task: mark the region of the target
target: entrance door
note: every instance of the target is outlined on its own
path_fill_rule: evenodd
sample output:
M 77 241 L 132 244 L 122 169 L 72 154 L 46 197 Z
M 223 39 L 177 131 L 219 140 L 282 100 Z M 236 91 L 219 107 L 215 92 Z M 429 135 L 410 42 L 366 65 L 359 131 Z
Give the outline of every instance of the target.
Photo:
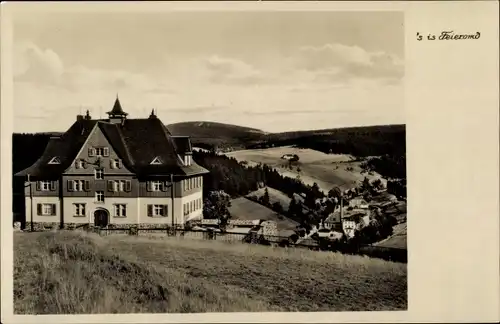
M 109 221 L 109 216 L 107 211 L 105 210 L 99 209 L 94 212 L 94 222 L 95 226 L 101 227 L 105 227 L 108 225 Z

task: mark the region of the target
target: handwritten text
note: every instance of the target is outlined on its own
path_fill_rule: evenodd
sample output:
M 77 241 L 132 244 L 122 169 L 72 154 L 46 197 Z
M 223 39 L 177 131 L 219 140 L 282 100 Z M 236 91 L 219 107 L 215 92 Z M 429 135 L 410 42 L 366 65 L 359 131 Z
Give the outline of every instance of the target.
M 474 34 L 457 34 L 453 32 L 455 31 L 442 31 L 440 35 L 438 36 L 435 34 L 429 34 L 425 37 L 419 33 L 417 33 L 417 39 L 418 41 L 427 40 L 466 40 L 470 39 L 475 40 L 479 39 L 481 35 L 479 31 Z

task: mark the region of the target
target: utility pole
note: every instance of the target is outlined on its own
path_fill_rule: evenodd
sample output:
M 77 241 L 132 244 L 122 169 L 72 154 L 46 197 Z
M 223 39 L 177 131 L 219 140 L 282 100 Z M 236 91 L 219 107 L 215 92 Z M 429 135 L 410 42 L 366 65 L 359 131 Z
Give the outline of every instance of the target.
M 32 233 L 34 231 L 33 218 L 33 198 L 32 189 L 32 185 L 30 177 L 30 174 L 27 174 L 27 179 L 30 192 L 30 228 Z M 26 188 L 27 186 L 25 185 L 24 187 Z
M 174 215 L 175 217 L 174 210 L 174 188 L 173 173 L 170 174 L 171 191 L 172 209 L 172 229 L 174 232 L 175 234 L 174 225 Z

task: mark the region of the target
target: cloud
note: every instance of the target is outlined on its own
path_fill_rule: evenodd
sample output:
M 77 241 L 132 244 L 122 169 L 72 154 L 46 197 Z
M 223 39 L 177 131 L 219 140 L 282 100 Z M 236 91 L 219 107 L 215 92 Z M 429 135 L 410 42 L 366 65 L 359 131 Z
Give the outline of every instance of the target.
M 326 44 L 319 47 L 308 46 L 300 48 L 298 56 L 294 60 L 296 67 L 314 73 L 316 81 L 330 82 L 347 81 L 358 78 L 361 79 L 387 79 L 394 80 L 401 79 L 404 74 L 404 65 L 401 59 L 394 55 L 383 52 L 370 52 L 358 46 L 349 46 L 341 44 Z
M 31 83 L 38 87 L 50 86 L 54 86 L 72 91 L 84 91 L 107 90 L 113 92 L 127 91 L 131 90 L 145 92 L 153 92 L 157 94 L 170 94 L 174 92 L 159 80 L 153 79 L 143 74 L 117 70 L 94 69 L 79 65 L 73 66 L 66 66 L 57 53 L 50 49 L 43 49 L 32 43 L 28 42 L 22 42 L 14 46 L 15 53 L 14 58 L 14 82 Z
M 257 69 L 253 66 L 240 60 L 229 58 L 224 58 L 216 55 L 212 55 L 204 60 L 204 65 L 208 73 L 210 81 L 216 83 L 243 84 L 253 84 L 263 82 L 265 78 L 262 72 Z
M 50 84 L 57 84 L 61 81 L 61 77 L 64 71 L 63 63 L 59 56 L 55 52 L 50 49 L 41 49 L 34 44 L 29 42 L 24 42 L 14 45 L 14 76 L 15 80 L 40 82 L 39 81 Z

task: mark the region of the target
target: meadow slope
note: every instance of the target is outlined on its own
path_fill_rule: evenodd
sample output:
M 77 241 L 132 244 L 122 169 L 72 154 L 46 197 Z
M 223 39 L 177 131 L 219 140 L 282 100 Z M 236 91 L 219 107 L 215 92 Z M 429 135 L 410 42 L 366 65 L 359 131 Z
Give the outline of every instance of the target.
M 277 170 L 281 175 L 293 178 L 300 177 L 301 181 L 308 185 L 312 185 L 316 182 L 321 190 L 327 192 L 334 187 L 337 186 L 343 189 L 349 189 L 360 185 L 365 176 L 371 181 L 375 179 L 381 179 L 385 184 L 386 180 L 376 173 L 371 174 L 361 173 L 360 161 L 355 161 L 353 156 L 341 154 L 326 154 L 322 152 L 310 149 L 298 148 L 289 146 L 262 149 L 241 150 L 226 153 L 227 156 L 232 157 L 239 161 L 246 161 L 251 165 L 255 165 L 260 163 L 265 164 Z M 287 161 L 280 158 L 285 154 L 297 154 L 300 159 L 294 166 L 292 170 L 287 167 Z M 296 171 L 298 166 L 301 172 Z M 350 172 L 347 167 L 352 167 Z
M 14 233 L 14 302 L 16 314 L 58 314 L 164 312 L 186 313 L 191 312 L 282 311 L 342 311 L 407 310 L 407 265 L 357 256 L 241 244 L 174 239 L 154 239 L 143 237 L 114 236 L 100 237 L 95 234 L 62 231 L 45 233 Z

